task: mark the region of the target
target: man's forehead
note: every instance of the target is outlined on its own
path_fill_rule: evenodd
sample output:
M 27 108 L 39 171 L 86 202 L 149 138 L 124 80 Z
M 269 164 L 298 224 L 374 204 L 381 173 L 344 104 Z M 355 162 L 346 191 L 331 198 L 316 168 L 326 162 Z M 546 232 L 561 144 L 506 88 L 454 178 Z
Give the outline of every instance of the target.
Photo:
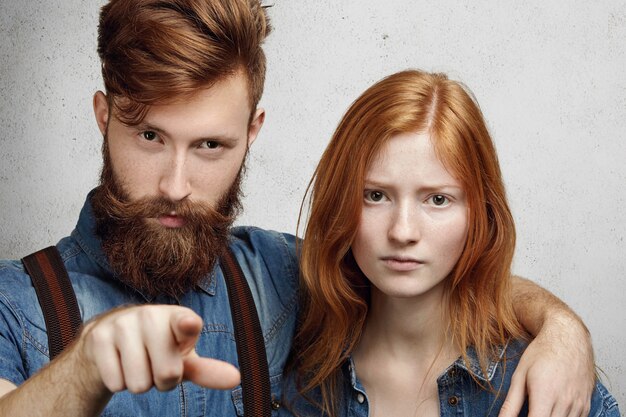
M 202 86 L 191 91 L 172 96 L 168 96 L 164 93 L 162 98 L 149 104 L 142 104 L 132 101 L 129 97 L 115 96 L 112 110 L 115 117 L 129 125 L 138 125 L 143 122 L 155 125 L 166 123 L 175 120 L 186 120 L 190 123 L 194 120 L 217 124 L 223 123 L 230 124 L 238 124 L 237 121 L 243 121 L 247 127 L 252 112 L 247 77 L 241 71 L 232 75 Z
M 171 99 L 165 99 L 161 102 L 148 106 L 144 106 L 142 118 L 125 123 L 130 126 L 142 126 L 172 134 L 176 131 L 182 131 L 195 135 L 201 136 L 205 135 L 229 137 L 238 137 L 247 131 L 251 112 L 245 80 L 231 77 L 205 88 L 199 89 L 193 93 Z M 124 122 L 124 105 L 115 106 L 114 113 L 115 117 Z

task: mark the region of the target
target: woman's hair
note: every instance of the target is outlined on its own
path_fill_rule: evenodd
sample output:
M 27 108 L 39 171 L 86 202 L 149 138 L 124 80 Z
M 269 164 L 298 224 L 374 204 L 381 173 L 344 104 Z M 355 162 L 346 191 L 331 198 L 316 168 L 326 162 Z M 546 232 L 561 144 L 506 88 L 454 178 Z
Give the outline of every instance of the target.
M 369 283 L 354 260 L 350 249 L 360 221 L 365 174 L 370 164 L 390 137 L 398 134 L 418 132 L 430 134 L 437 155 L 447 169 L 462 185 L 468 200 L 468 235 L 463 251 L 446 282 L 446 292 L 449 302 L 449 334 L 467 362 L 466 349 L 474 346 L 484 370 L 496 347 L 521 334 L 510 300 L 510 270 L 515 244 L 514 223 L 508 206 L 496 152 L 478 105 L 464 86 L 444 75 L 409 70 L 388 76 L 367 89 L 350 107 L 341 121 L 321 159 L 310 185 L 309 218 L 301 254 L 301 318 L 295 341 L 293 362 L 300 391 L 305 395 L 315 387 L 320 387 L 322 395 L 321 409 L 332 415 L 335 410 L 342 365 L 359 340 L 368 313 Z
M 190 96 L 202 88 L 209 87 L 219 80 L 239 72 L 245 75 L 248 81 L 250 105 L 252 114 L 263 92 L 266 64 L 262 43 L 271 30 L 269 19 L 259 0 L 111 0 L 101 9 L 98 34 L 98 53 L 101 59 L 103 80 L 110 104 L 119 110 L 121 120 L 130 124 L 139 123 L 146 114 L 148 106 Z

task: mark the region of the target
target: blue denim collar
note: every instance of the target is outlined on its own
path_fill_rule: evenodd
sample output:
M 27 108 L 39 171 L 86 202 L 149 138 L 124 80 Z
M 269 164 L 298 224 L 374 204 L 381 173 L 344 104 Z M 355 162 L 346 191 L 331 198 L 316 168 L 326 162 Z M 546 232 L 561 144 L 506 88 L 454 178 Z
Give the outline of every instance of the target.
M 365 393 L 365 389 L 364 387 L 358 379 L 356 373 L 354 362 L 352 355 L 351 354 L 348 358 L 347 365 L 347 369 L 350 377 L 350 381 L 352 388 L 362 393 L 363 394 L 367 394 Z
M 486 383 L 490 383 L 494 376 L 498 365 L 501 361 L 508 345 L 508 343 L 504 345 L 500 345 L 495 348 L 495 355 L 487 363 L 484 372 L 480 365 L 480 362 L 477 354 L 474 348 L 470 346 L 467 351 L 467 355 L 469 363 L 466 363 L 461 356 L 443 372 L 437 379 L 438 383 L 444 385 L 454 381 L 456 374 L 456 370 L 459 369 L 471 375 L 472 374 L 479 380 Z
M 95 190 L 92 190 L 88 195 L 85 203 L 80 213 L 79 219 L 76 227 L 71 236 L 77 241 L 81 248 L 89 257 L 94 262 L 103 270 L 105 276 L 115 279 L 119 281 L 118 277 L 113 271 L 106 256 L 102 250 L 102 242 L 99 236 L 95 233 L 96 227 L 96 222 L 90 200 Z M 218 269 L 217 265 L 213 271 L 203 278 L 198 285 L 199 288 L 211 296 L 215 295 L 216 289 L 216 281 L 215 277 Z M 152 302 L 155 298 L 135 289 L 138 294 L 148 302 Z
M 457 376 L 457 370 L 460 370 L 468 374 L 472 374 L 481 381 L 487 383 L 491 382 L 495 374 L 498 365 L 502 359 L 508 345 L 508 343 L 503 346 L 497 346 L 495 353 L 495 357 L 488 362 L 484 373 L 481 368 L 480 363 L 477 353 L 473 347 L 468 348 L 467 353 L 469 364 L 466 364 L 461 356 L 445 370 L 437 379 L 438 385 L 448 385 L 454 382 Z M 357 376 L 352 356 L 350 355 L 346 364 L 351 385 L 354 389 L 365 394 L 365 390 Z

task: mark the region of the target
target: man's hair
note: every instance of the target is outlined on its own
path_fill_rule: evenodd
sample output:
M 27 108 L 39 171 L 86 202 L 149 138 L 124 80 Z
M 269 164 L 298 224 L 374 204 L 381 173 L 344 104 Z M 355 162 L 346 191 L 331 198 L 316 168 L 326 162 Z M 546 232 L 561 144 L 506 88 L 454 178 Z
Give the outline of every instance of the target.
M 101 59 L 103 79 L 109 102 L 118 111 L 120 120 L 129 124 L 137 124 L 143 119 L 149 106 L 171 102 L 191 96 L 200 88 L 207 88 L 222 79 L 240 72 L 247 77 L 251 111 L 255 110 L 263 92 L 266 64 L 262 43 L 271 30 L 269 19 L 259 0 L 112 0 L 101 9 L 98 34 L 98 53 Z

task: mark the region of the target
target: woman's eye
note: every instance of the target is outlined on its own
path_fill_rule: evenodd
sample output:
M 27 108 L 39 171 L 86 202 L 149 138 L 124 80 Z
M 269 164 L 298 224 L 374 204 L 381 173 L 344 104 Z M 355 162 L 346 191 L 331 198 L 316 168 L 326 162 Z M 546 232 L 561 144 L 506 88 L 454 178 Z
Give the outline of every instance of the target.
M 365 199 L 372 202 L 378 202 L 383 200 L 384 199 L 384 195 L 381 191 L 377 191 L 375 190 L 373 191 L 366 191 L 365 194 Z
M 200 147 L 202 148 L 211 149 L 216 149 L 220 147 L 220 143 L 216 141 L 207 140 L 202 142 Z
M 153 141 L 157 139 L 157 135 L 156 132 L 152 131 L 145 131 L 141 133 L 141 134 L 144 139 L 149 141 Z
M 434 195 L 430 197 L 430 200 L 434 206 L 444 206 L 450 203 L 449 199 L 446 196 L 442 195 Z

